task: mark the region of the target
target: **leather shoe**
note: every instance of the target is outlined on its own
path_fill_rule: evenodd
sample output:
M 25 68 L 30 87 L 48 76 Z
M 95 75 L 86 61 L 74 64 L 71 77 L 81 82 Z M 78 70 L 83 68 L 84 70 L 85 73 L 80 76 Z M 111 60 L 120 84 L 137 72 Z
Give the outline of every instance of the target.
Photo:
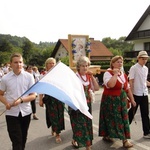
M 39 120 L 39 118 L 35 115 L 33 115 L 33 119 L 35 120 Z

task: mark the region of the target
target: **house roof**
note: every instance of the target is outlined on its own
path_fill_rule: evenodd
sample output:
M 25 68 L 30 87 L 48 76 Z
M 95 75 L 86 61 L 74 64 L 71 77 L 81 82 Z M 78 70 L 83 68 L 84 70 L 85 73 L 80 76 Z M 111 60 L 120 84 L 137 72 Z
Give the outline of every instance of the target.
M 149 30 L 139 31 L 138 30 L 139 28 L 147 17 L 149 14 L 150 16 L 150 4 L 144 13 L 139 20 L 130 33 L 125 40 L 126 41 L 134 40 L 143 38 L 147 38 L 150 37 L 150 28 Z
M 96 56 L 101 57 L 112 57 L 113 55 L 103 43 L 97 40 L 94 40 L 94 38 L 90 38 L 91 44 L 90 49 L 91 47 L 91 51 L 90 56 L 93 57 L 95 56 L 96 58 Z M 61 44 L 62 44 L 67 51 L 69 51 L 68 48 L 68 39 L 59 39 L 52 53 L 52 57 L 54 57 L 56 55 L 57 51 Z

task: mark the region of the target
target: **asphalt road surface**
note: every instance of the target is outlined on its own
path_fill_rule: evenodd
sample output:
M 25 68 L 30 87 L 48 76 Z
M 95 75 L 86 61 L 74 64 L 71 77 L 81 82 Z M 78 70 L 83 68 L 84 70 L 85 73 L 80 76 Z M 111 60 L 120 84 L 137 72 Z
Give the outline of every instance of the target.
M 65 113 L 65 129 L 61 134 L 62 142 L 61 144 L 57 144 L 55 143 L 55 139 L 56 138 L 51 135 L 51 129 L 48 129 L 46 125 L 45 118 L 45 109 L 40 107 L 39 106 L 37 102 L 37 115 L 39 118 L 39 120 L 31 120 L 30 128 L 29 129 L 27 142 L 26 146 L 26 150 L 74 150 L 74 149 L 71 144 L 72 136 L 72 131 L 71 129 L 69 117 L 67 111 Z M 122 146 L 122 142 L 118 139 L 114 139 L 116 140 L 112 143 L 108 143 L 104 141 L 103 141 L 101 137 L 98 137 L 98 129 L 100 101 L 102 89 L 100 91 L 96 92 L 96 100 L 93 104 L 93 113 L 92 111 L 93 117 L 93 124 L 94 138 L 92 148 L 92 150 L 125 150 Z M 139 109 L 138 111 L 133 122 L 130 127 L 131 129 L 131 141 L 134 145 L 134 147 L 129 149 L 132 150 L 150 150 L 150 139 L 144 139 L 143 136 L 141 122 L 140 114 Z M 11 143 L 9 138 L 8 135 L 6 126 L 5 115 L 3 114 L 0 118 L 0 150 L 11 150 Z M 0 103 L 0 113 L 4 111 L 5 110 L 4 106 Z

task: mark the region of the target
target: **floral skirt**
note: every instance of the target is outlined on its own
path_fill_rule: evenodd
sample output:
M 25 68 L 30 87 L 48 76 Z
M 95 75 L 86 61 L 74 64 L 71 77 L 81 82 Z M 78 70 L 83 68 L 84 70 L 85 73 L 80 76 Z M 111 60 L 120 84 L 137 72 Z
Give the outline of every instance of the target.
M 64 113 L 64 103 L 63 103 L 60 101 L 50 96 L 47 96 L 46 103 L 45 101 L 46 111 L 46 119 L 47 127 L 50 128 L 48 127 L 52 126 L 52 130 L 58 134 L 63 130 L 65 129 Z
M 127 97 L 125 91 L 122 91 L 120 96 L 115 96 L 103 95 L 102 98 L 100 106 L 99 124 L 99 136 L 108 136 L 111 138 L 118 138 L 122 140 L 131 138 L 130 137 L 130 130 L 128 117 L 127 104 Z
M 69 106 L 69 110 L 70 120 L 71 124 L 73 133 L 73 139 L 78 142 L 79 147 L 84 147 L 91 146 L 92 144 L 93 137 L 93 133 L 92 120 L 80 112 L 79 110 L 76 111 L 72 110 Z M 89 107 L 89 111 L 91 114 L 91 103 Z

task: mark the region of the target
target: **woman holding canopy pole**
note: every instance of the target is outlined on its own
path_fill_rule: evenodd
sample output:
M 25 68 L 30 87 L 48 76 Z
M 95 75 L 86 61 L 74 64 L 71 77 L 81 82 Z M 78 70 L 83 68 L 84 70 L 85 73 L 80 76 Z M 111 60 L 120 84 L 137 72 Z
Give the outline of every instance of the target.
M 128 115 L 127 108 L 127 96 L 130 98 L 131 102 L 134 107 L 136 106 L 128 81 L 127 76 L 122 70 L 123 62 L 123 57 L 121 56 L 114 56 L 111 60 L 110 64 L 110 68 L 105 72 L 103 77 L 104 85 L 104 90 L 102 96 L 100 105 L 99 126 L 99 136 L 103 136 L 103 140 L 111 142 L 114 140 L 111 138 L 119 138 L 123 143 L 123 147 L 128 148 L 132 147 L 134 145 L 133 144 L 129 142 L 130 136 L 130 131 Z
M 92 124 L 92 120 L 86 116 L 78 110 L 76 111 L 74 110 L 69 107 L 69 110 L 70 120 L 73 132 L 73 136 L 72 145 L 77 148 L 84 147 L 85 147 L 86 150 L 91 150 L 92 143 L 93 137 L 93 131 Z M 92 113 L 92 98 L 93 92 L 99 90 L 99 85 L 96 80 L 91 71 L 89 71 L 90 61 L 88 57 L 84 56 L 81 56 L 77 62 L 76 69 L 77 67 L 77 72 L 76 74 L 80 80 L 83 86 L 87 104 L 89 108 L 89 112 Z M 79 100 L 82 101 L 82 100 L 83 99 Z

